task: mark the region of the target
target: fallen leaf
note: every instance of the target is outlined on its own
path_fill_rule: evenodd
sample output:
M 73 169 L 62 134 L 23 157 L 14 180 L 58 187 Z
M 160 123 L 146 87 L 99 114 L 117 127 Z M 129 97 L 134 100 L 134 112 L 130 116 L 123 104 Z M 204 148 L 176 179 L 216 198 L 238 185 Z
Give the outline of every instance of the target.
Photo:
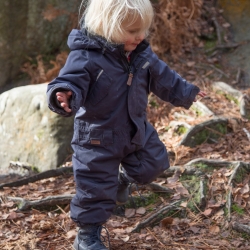
M 207 216 L 211 215 L 212 209 L 210 208 L 206 209 L 202 214 L 205 214 L 203 215 Z
M 195 233 L 198 233 L 200 230 L 200 228 L 192 226 L 189 228 L 193 233 L 197 234 Z
M 77 233 L 75 229 L 71 230 L 67 232 L 67 237 L 68 239 L 72 239 L 76 237 Z
M 137 214 L 141 214 L 142 215 L 146 213 L 146 209 L 143 207 L 141 207 L 137 209 L 136 212 Z
M 187 207 L 188 202 L 183 202 L 179 205 L 182 207 Z
M 160 226 L 160 227 L 164 228 L 162 227 L 168 227 L 172 224 L 174 219 L 171 217 L 168 217 L 164 218 L 162 221 L 161 219 Z
M 128 241 L 130 237 L 128 235 L 124 235 L 120 237 L 121 240 L 125 242 L 127 242 Z
M 131 208 L 127 209 L 125 211 L 125 216 L 126 218 L 130 218 L 134 216 L 136 212 L 136 210 Z
M 210 233 L 215 234 L 219 233 L 220 232 L 220 228 L 218 226 L 214 225 L 213 225 L 210 227 L 209 228 Z

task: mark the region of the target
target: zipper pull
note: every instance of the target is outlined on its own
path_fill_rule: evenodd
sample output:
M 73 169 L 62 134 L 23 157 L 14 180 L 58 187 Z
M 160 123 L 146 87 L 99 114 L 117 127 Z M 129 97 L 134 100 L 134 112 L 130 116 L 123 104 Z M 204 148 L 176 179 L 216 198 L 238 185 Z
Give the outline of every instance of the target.
M 130 71 L 129 76 L 127 81 L 127 85 L 130 86 L 131 86 L 132 81 L 133 77 L 133 75 Z

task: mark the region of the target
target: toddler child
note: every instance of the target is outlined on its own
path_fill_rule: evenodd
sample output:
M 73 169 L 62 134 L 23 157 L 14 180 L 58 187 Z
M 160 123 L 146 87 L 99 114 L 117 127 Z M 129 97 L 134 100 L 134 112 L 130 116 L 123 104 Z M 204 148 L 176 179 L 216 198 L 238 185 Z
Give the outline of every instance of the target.
M 49 83 L 47 93 L 49 109 L 65 117 L 75 115 L 72 145 L 74 152 L 72 159 L 76 186 L 76 194 L 72 200 L 70 215 L 80 228 L 74 243 L 74 249 L 85 250 L 98 250 L 107 249 L 100 239 L 102 225 L 108 220 L 117 202 L 124 203 L 128 200 L 128 187 L 130 182 L 146 184 L 154 180 L 158 175 L 169 167 L 168 155 L 165 146 L 159 139 L 157 133 L 151 124 L 147 121 L 146 110 L 148 99 L 148 94 L 152 92 L 161 99 L 174 105 L 188 109 L 195 100 L 196 95 L 205 96 L 204 92 L 184 79 L 159 59 L 145 39 L 148 33 L 154 14 L 150 0 L 89 0 L 81 20 L 81 29 L 71 31 L 68 40 L 68 45 L 71 50 L 65 65 L 61 70 L 58 77 Z

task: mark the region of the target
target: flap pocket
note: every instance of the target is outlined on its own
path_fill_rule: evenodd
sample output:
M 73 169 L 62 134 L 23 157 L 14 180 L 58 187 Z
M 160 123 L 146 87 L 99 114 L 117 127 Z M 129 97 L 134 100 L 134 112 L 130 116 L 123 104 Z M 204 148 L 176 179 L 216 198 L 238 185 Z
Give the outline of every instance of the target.
M 94 129 L 90 131 L 90 135 L 89 139 L 90 144 L 95 145 L 105 145 L 112 144 L 113 142 L 113 131 L 111 130 L 104 130 L 98 129 Z
M 112 130 L 94 129 L 89 129 L 91 130 L 85 129 L 79 129 L 79 144 L 82 145 L 104 146 L 106 145 L 113 144 L 114 139 L 113 138 L 113 132 Z

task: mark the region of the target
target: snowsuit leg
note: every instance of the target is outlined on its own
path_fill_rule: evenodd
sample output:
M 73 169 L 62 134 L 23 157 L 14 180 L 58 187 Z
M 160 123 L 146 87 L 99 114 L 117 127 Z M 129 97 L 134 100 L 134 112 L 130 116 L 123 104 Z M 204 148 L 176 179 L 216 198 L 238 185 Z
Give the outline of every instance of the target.
M 92 130 L 91 133 L 95 133 L 95 137 L 101 137 L 101 145 L 91 145 L 88 138 L 77 142 L 73 142 L 72 146 L 74 150 L 73 161 L 74 175 L 76 186 L 76 194 L 71 202 L 71 217 L 78 225 L 85 224 L 91 224 L 95 223 L 100 224 L 105 222 L 111 215 L 116 204 L 116 199 L 118 184 L 118 177 L 119 167 L 121 160 L 125 155 L 129 154 L 135 150 L 135 145 L 131 145 L 131 136 L 129 132 L 119 131 L 108 131 L 100 132 L 99 130 L 95 131 Z M 106 142 L 103 138 L 107 138 Z
M 76 194 L 71 203 L 71 218 L 79 225 L 83 224 L 104 223 L 111 215 L 116 204 L 116 199 L 118 184 L 118 180 L 119 164 L 121 163 L 128 175 L 141 184 L 151 183 L 160 173 L 169 167 L 168 157 L 166 149 L 163 143 L 159 140 L 158 135 L 154 128 L 147 122 L 145 127 L 146 135 L 145 145 L 138 150 L 137 146 L 131 143 L 131 137 L 129 133 L 120 132 L 114 136 L 113 143 L 107 146 L 103 145 L 98 146 L 88 145 L 73 145 L 74 153 L 73 160 L 75 183 L 76 181 Z
M 147 122 L 145 128 L 145 143 L 143 147 L 136 151 L 130 154 L 123 158 L 121 163 L 127 174 L 140 184 L 147 184 L 151 182 L 161 173 L 169 167 L 169 161 L 167 151 L 165 146 L 160 140 L 156 131 L 151 124 Z

